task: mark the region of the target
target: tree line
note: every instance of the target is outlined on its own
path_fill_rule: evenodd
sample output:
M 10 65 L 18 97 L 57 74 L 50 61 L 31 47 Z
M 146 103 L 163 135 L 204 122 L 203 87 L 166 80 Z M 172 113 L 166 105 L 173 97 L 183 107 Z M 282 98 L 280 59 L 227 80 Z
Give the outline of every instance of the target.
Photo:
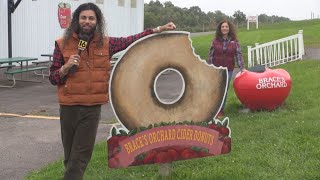
M 199 6 L 195 6 L 188 8 L 181 8 L 173 5 L 171 1 L 168 1 L 162 4 L 160 1 L 156 0 L 144 4 L 144 27 L 155 27 L 160 24 L 165 24 L 170 21 L 174 22 L 177 26 L 177 30 L 182 30 L 192 32 L 197 32 L 210 31 L 214 30 L 217 24 L 221 21 L 226 19 L 232 21 L 237 27 L 241 27 L 246 26 L 247 18 L 245 14 L 239 10 L 234 12 L 233 16 L 229 16 L 218 10 L 213 12 L 209 11 L 208 13 L 203 12 Z M 275 16 L 276 15 L 269 16 L 265 14 L 261 14 L 258 16 L 259 24 L 273 23 L 277 22 L 290 21 L 290 18 Z

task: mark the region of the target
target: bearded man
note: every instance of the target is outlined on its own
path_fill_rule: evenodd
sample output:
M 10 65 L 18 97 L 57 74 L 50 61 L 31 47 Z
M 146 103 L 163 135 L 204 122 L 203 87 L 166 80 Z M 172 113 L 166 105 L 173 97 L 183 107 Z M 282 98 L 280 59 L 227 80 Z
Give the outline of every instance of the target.
M 108 103 L 108 85 L 111 66 L 110 59 L 112 55 L 126 48 L 131 44 L 138 39 L 151 34 L 176 29 L 175 25 L 171 22 L 163 26 L 159 26 L 153 29 L 147 29 L 141 33 L 127 37 L 108 37 L 105 33 L 105 21 L 102 13 L 98 6 L 92 3 L 84 3 L 77 8 L 73 13 L 70 26 L 67 28 L 63 37 L 55 41 L 55 48 L 53 54 L 53 62 L 50 68 L 50 75 L 49 79 L 52 85 L 56 85 L 60 109 L 60 119 L 62 142 L 64 150 L 64 164 L 65 168 L 64 179 L 71 179 L 73 180 L 82 179 L 83 175 L 92 155 L 94 145 L 101 112 L 101 105 Z M 78 53 L 78 45 L 80 38 L 85 36 L 88 37 L 88 44 L 85 50 L 81 52 L 81 57 Z

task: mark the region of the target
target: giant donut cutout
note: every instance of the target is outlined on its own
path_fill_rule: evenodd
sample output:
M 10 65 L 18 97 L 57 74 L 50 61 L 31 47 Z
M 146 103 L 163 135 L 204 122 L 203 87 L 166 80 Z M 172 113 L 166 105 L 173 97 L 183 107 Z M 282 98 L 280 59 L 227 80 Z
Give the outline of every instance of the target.
M 151 124 L 166 122 L 180 122 L 185 121 L 202 122 L 210 120 L 215 117 L 221 107 L 226 92 L 227 78 L 227 72 L 226 68 L 209 65 L 197 55 L 195 55 L 194 50 L 192 46 L 189 32 L 174 31 L 157 34 L 152 34 L 137 41 L 130 45 L 117 62 L 112 71 L 109 89 L 110 102 L 117 119 L 129 130 L 142 126 L 146 127 Z M 176 101 L 172 103 L 165 103 L 160 100 L 155 90 L 155 83 L 160 73 L 169 68 L 176 71 L 181 75 L 184 82 L 184 90 Z

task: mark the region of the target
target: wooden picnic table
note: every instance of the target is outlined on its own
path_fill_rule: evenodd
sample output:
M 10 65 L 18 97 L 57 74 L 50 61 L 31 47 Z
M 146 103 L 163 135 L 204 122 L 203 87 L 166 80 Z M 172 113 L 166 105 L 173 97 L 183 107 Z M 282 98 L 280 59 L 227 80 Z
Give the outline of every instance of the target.
M 4 63 L 5 65 L 3 66 L 8 68 L 7 69 L 4 73 L 6 75 L 8 80 L 12 80 L 14 82 L 10 85 L 0 85 L 0 87 L 7 87 L 11 88 L 15 86 L 17 79 L 15 78 L 15 74 L 21 74 L 21 79 L 18 80 L 21 81 L 25 81 L 38 82 L 40 81 L 22 80 L 22 73 L 27 72 L 34 71 L 41 71 L 42 79 L 43 80 L 39 82 L 43 82 L 44 78 L 43 70 L 49 68 L 47 67 L 29 67 L 28 64 L 29 61 L 33 61 L 38 60 L 38 58 L 30 57 L 13 57 L 11 58 L 1 58 L 0 61 L 0 65 L 1 67 Z M 20 64 L 20 69 L 12 69 L 12 65 L 13 63 L 17 63 Z M 23 64 L 25 61 L 26 66 L 23 66 Z M 11 78 L 8 78 L 8 76 L 11 76 Z

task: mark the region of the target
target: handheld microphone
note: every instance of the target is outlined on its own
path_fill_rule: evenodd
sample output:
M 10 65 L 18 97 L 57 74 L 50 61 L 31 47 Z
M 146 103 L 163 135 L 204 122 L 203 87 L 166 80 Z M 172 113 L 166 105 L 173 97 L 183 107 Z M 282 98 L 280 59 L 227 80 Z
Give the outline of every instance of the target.
M 80 56 L 82 51 L 86 49 L 87 43 L 88 45 L 89 36 L 85 34 L 81 34 L 83 35 L 79 35 L 80 41 L 79 39 L 78 48 L 78 55 Z M 70 71 L 70 75 L 71 74 L 75 73 L 77 69 L 77 67 L 78 66 L 74 65 L 70 68 L 69 73 Z

